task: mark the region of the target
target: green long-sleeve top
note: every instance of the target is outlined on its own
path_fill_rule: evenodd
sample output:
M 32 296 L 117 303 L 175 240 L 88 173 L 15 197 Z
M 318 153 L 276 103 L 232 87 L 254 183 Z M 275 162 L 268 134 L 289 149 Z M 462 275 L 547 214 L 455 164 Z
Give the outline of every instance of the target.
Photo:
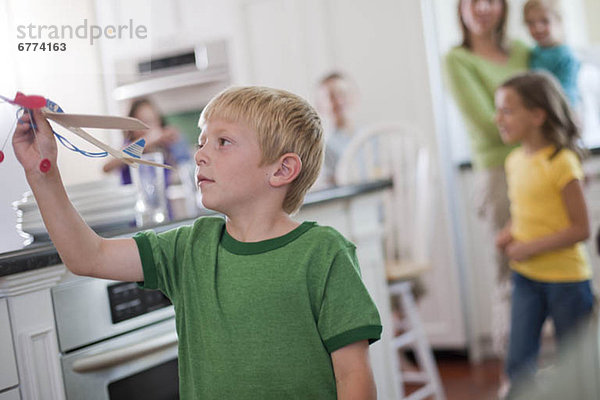
M 504 160 L 513 147 L 503 143 L 494 121 L 495 108 L 494 101 L 494 93 L 497 87 L 507 79 L 528 69 L 530 50 L 526 45 L 519 41 L 512 41 L 508 49 L 510 58 L 504 63 L 497 63 L 483 58 L 460 46 L 452 48 L 446 55 L 446 70 L 448 85 L 461 112 L 469 135 L 473 159 L 473 163 L 476 168 L 488 168 L 503 165 Z

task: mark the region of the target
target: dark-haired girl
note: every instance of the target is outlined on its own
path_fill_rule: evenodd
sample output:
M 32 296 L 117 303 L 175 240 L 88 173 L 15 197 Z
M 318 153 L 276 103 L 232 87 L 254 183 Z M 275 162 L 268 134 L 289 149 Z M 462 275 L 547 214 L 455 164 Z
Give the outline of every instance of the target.
M 128 116 L 139 119 L 149 127 L 149 130 L 131 131 L 124 131 L 124 145 L 128 145 L 143 137 L 146 141 L 144 152 L 148 153 L 153 152 L 162 152 L 165 163 L 169 165 L 176 166 L 180 163 L 190 160 L 191 156 L 180 133 L 173 127 L 167 126 L 157 107 L 148 99 L 142 98 L 132 102 Z M 119 168 L 122 184 L 128 184 L 132 183 L 131 173 L 128 165 L 118 159 L 111 159 L 103 166 L 103 171 L 107 173 Z M 165 169 L 165 175 L 168 186 L 170 173 Z
M 511 78 L 500 86 L 495 95 L 497 125 L 503 141 L 509 144 L 521 143 L 521 147 L 513 150 L 507 158 L 505 167 L 508 182 L 511 216 L 510 222 L 497 236 L 496 244 L 509 257 L 513 284 L 509 346 L 505 369 L 512 385 L 519 384 L 535 373 L 543 323 L 549 317 L 553 320 L 559 351 L 564 349 L 565 339 L 578 323 L 592 312 L 593 298 L 590 281 L 591 270 L 582 242 L 588 238 L 590 231 L 587 209 L 582 188 L 583 173 L 580 160 L 584 152 L 580 144 L 579 131 L 567 100 L 555 78 L 548 73 L 531 72 Z

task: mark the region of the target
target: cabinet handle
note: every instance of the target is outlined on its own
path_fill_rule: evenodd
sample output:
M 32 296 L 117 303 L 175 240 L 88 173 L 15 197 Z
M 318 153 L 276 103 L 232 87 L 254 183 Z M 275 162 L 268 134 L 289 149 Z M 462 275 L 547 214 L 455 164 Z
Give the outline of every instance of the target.
M 147 340 L 141 343 L 118 348 L 101 353 L 92 355 L 76 360 L 73 364 L 72 368 L 74 372 L 84 373 L 93 371 L 126 363 L 127 362 L 175 345 L 178 341 L 176 333 L 171 333 Z

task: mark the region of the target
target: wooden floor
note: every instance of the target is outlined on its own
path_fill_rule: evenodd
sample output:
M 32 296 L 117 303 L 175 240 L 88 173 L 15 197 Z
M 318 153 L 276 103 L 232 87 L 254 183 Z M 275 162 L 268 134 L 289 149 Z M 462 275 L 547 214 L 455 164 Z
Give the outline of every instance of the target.
M 436 359 L 447 400 L 496 400 L 499 386 L 499 378 L 502 367 L 502 363 L 497 360 L 487 360 L 478 365 L 471 365 L 468 360 L 464 355 L 456 354 L 436 354 Z M 407 393 L 410 393 L 419 387 L 412 385 L 406 388 Z

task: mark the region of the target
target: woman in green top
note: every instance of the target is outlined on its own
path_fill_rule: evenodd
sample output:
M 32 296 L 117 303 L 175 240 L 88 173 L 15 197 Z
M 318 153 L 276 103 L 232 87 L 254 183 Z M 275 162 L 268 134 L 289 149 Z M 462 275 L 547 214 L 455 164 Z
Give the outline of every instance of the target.
M 477 204 L 479 214 L 490 220 L 495 231 L 499 230 L 508 218 L 508 203 L 503 165 L 506 156 L 512 148 L 503 143 L 494 122 L 495 109 L 494 104 L 494 92 L 503 81 L 516 74 L 526 71 L 528 67 L 529 47 L 518 41 L 506 42 L 504 36 L 507 12 L 506 0 L 460 0 L 458 7 L 463 36 L 462 44 L 451 49 L 446 56 L 446 69 L 449 86 L 462 115 L 469 135 L 474 167 L 478 170 L 477 193 L 482 195 Z M 508 270 L 500 269 L 499 277 L 505 276 Z
M 494 91 L 505 80 L 528 69 L 529 49 L 522 42 L 505 40 L 505 29 L 508 11 L 506 0 L 460 0 L 458 4 L 458 13 L 463 34 L 462 44 L 451 49 L 446 56 L 446 69 L 448 83 L 454 98 L 462 114 L 470 141 L 473 165 L 477 171 L 474 192 L 477 196 L 476 205 L 479 216 L 484 218 L 494 233 L 498 232 L 509 219 L 509 203 L 503 163 L 511 148 L 503 143 L 494 122 L 495 109 L 494 102 Z M 504 349 L 508 331 L 507 324 L 508 319 L 509 273 L 508 261 L 499 251 L 496 257 L 498 270 L 498 281 L 497 289 L 493 295 L 493 343 L 497 350 Z

